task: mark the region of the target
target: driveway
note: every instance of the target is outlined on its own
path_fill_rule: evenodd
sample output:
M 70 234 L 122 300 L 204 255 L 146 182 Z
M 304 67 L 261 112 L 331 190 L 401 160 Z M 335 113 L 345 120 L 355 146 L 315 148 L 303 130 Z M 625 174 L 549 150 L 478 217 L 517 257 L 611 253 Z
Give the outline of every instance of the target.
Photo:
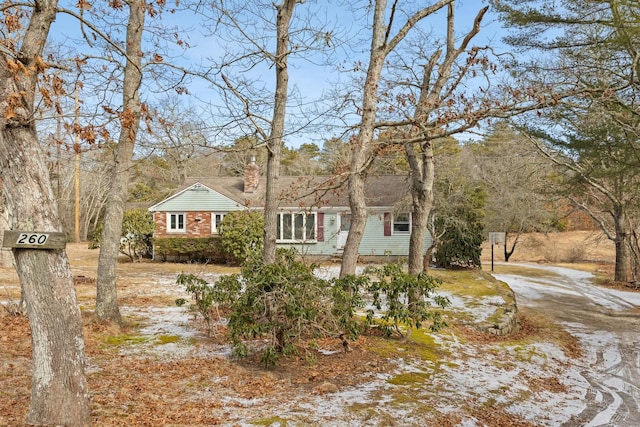
M 530 264 L 502 264 L 496 266 L 494 276 L 510 285 L 516 294 L 519 307 L 529 307 L 553 319 L 564 326 L 566 330 L 580 339 L 584 352 L 584 357 L 576 361 L 575 367 L 584 381 L 584 395 L 583 408 L 562 425 L 569 426 L 640 426 L 640 293 L 626 292 L 594 286 L 592 274 L 568 268 Z

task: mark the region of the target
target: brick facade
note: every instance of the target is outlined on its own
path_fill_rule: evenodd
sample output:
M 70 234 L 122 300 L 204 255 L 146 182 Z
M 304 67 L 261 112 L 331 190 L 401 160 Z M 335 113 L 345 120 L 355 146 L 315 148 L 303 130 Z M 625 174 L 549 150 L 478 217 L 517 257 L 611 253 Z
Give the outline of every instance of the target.
M 212 235 L 212 229 L 211 222 L 212 212 L 193 211 L 195 212 L 184 212 L 185 216 L 185 232 L 167 232 L 167 212 L 154 212 L 153 216 L 156 226 L 154 234 L 154 237 L 158 238 L 173 237 L 208 237 Z

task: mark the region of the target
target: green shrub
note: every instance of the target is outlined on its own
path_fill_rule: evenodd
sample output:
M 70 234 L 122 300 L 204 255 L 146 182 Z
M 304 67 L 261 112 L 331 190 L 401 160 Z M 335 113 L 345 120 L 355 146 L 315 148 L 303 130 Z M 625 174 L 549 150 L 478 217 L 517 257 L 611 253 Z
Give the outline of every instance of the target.
M 228 314 L 229 339 L 232 343 L 234 357 L 248 356 L 247 341 L 266 338 L 270 341 L 262 354 L 262 362 L 266 365 L 274 365 L 282 355 L 297 354 L 308 343 L 319 337 L 340 338 L 346 350 L 350 339 L 356 339 L 363 331 L 363 322 L 356 314 L 356 310 L 364 306 L 363 291 L 371 292 L 375 306 L 382 315 L 382 325 L 374 316 L 373 310 L 368 310 L 367 319 L 369 324 L 377 323 L 389 335 L 396 331 L 406 338 L 413 328 L 420 328 L 424 322 L 430 321 L 430 330 L 436 331 L 445 325 L 438 310 L 431 308 L 432 303 L 442 308 L 450 304 L 446 298 L 434 295 L 435 290 L 440 284 L 439 279 L 423 274 L 416 276 L 405 273 L 399 263 L 370 269 L 363 275 L 330 280 L 319 279 L 314 273 L 315 266 L 304 264 L 293 249 L 278 249 L 276 263 L 265 265 L 257 253 L 252 253 L 239 274 L 223 276 L 212 286 L 192 275 L 180 275 L 178 283 L 186 286 L 193 299 L 190 309 L 202 315 L 208 323 L 214 310 L 224 308 Z M 312 361 L 315 355 L 307 353 L 304 358 Z
M 250 253 L 262 250 L 264 235 L 264 217 L 261 212 L 253 211 L 235 211 L 227 213 L 219 226 L 219 230 L 221 237 L 221 245 L 227 256 L 228 261 L 240 264 L 244 262 Z
M 224 308 L 231 312 L 228 316 L 229 339 L 233 344 L 233 353 L 237 358 L 248 355 L 246 340 L 268 337 L 269 343 L 262 354 L 262 362 L 266 365 L 276 364 L 280 356 L 297 353 L 304 340 L 319 337 L 341 338 L 343 345 L 348 348 L 348 338 L 355 338 L 360 332 L 359 322 L 354 315 L 355 306 L 362 305 L 354 277 L 329 282 L 314 275 L 315 266 L 306 264 L 299 260 L 295 250 L 278 249 L 276 263 L 265 265 L 259 255 L 254 252 L 243 266 L 240 274 L 223 276 L 212 286 L 200 279 L 188 275 L 179 277 L 179 284 L 185 285 L 193 298 L 191 309 L 202 315 L 206 320 L 211 318 L 212 309 Z M 177 301 L 181 305 L 187 301 Z M 314 359 L 307 355 L 308 360 Z
M 180 261 L 207 262 L 226 262 L 226 257 L 222 248 L 220 236 L 212 236 L 211 237 L 191 238 L 183 238 L 179 237 L 167 238 L 153 238 L 155 258 L 163 261 L 169 259 Z
M 186 291 L 191 295 L 193 301 L 188 307 L 190 311 L 194 313 L 194 316 L 201 315 L 207 326 L 207 332 L 211 333 L 211 324 L 212 318 L 221 319 L 220 308 L 231 306 L 239 297 L 241 290 L 241 285 L 238 283 L 228 283 L 231 287 L 223 289 L 220 285 L 216 286 L 211 285 L 205 280 L 193 274 L 180 273 L 177 278 L 176 283 L 185 287 Z M 187 301 L 182 298 L 175 300 L 176 305 L 181 306 L 185 305 Z
M 133 261 L 142 258 L 151 258 L 152 254 L 152 238 L 155 228 L 155 224 L 151 215 L 146 209 L 140 208 L 129 210 L 124 212 L 122 228 L 122 235 L 120 245 L 120 252 L 128 257 Z
M 391 335 L 395 330 L 402 338 L 407 339 L 413 328 L 421 328 L 423 322 L 430 321 L 430 331 L 435 332 L 447 324 L 442 320 L 440 311 L 434 310 L 429 299 L 432 298 L 435 305 L 444 308 L 451 304 L 446 297 L 435 295 L 435 290 L 442 284 L 441 280 L 425 273 L 414 275 L 404 271 L 402 265 L 398 263 L 390 263 L 380 267 L 370 267 L 365 270 L 365 274 L 370 275 L 372 279 L 367 290 L 371 293 L 373 300 L 373 306 L 382 314 L 380 326 L 386 335 Z M 368 322 L 373 323 L 375 312 L 370 308 L 367 313 Z
M 140 208 L 124 211 L 119 251 L 123 254 L 129 257 L 132 262 L 144 258 L 151 258 L 152 254 L 152 238 L 155 228 L 155 224 L 151 215 L 146 209 Z M 100 241 L 104 225 L 101 221 L 90 236 L 89 249 L 96 249 L 100 247 Z

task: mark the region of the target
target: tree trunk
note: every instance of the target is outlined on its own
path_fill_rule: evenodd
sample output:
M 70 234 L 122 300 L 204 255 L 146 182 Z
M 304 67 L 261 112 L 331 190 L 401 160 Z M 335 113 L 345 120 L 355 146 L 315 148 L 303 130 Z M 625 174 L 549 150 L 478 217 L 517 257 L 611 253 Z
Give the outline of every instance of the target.
M 30 405 L 26 423 L 37 425 L 53 425 L 80 426 L 89 424 L 88 391 L 84 371 L 85 358 L 81 316 L 77 302 L 68 258 L 64 250 L 47 250 L 15 249 L 13 253 L 27 311 L 32 335 L 33 369 Z M 33 125 L 8 128 L 5 123 L 0 134 L 0 165 L 9 207 L 13 215 L 13 230 L 62 232 L 56 202 L 50 184 L 46 165 Z
M 369 65 L 363 91 L 362 119 L 358 136 L 351 142 L 351 156 L 348 183 L 349 201 L 351 212 L 351 226 L 345 244 L 341 266 L 340 277 L 355 274 L 359 253 L 359 249 L 367 221 L 367 210 L 364 191 L 364 182 L 366 178 L 366 162 L 371 153 L 371 149 L 373 142 L 378 100 L 378 87 L 385 59 L 388 53 L 385 38 L 387 28 L 384 21 L 385 17 L 386 0 L 377 0 L 375 4 L 372 41 L 370 52 Z
M 90 423 L 87 385 L 84 370 L 85 361 L 81 314 L 77 303 L 70 266 L 65 250 L 41 249 L 14 249 L 13 254 L 30 323 L 33 359 L 31 398 L 26 423 L 37 425 L 83 426 Z M 56 16 L 57 2 L 36 0 L 26 29 L 16 29 L 16 35 L 5 31 L 4 37 L 22 36 L 21 43 L 5 45 L 0 52 L 0 172 L 8 211 L 12 214 L 8 226 L 14 230 L 53 232 L 62 232 L 57 202 L 52 189 L 45 157 L 36 132 L 34 104 L 38 75 L 45 70 L 41 57 L 51 24 Z M 9 52 L 15 46 L 20 46 L 20 51 Z M 6 8 L 5 13 L 9 18 L 11 10 Z
M 123 86 L 123 112 L 120 118 L 121 130 L 116 151 L 116 156 L 109 194 L 106 204 L 104 224 L 101 240 L 97 276 L 96 316 L 102 320 L 109 320 L 120 324 L 121 320 L 117 299 L 116 269 L 119 251 L 125 205 L 128 195 L 128 185 L 135 141 L 139 127 L 141 111 L 138 91 L 142 80 L 141 67 L 142 54 L 141 45 L 145 14 L 145 2 L 141 0 L 128 1 L 129 11 L 129 20 L 127 25 L 126 46 L 127 54 Z
M 613 218 L 614 216 L 615 235 L 614 239 L 615 249 L 615 269 L 614 280 L 618 282 L 627 282 L 628 280 L 629 259 L 628 255 L 626 221 L 626 217 L 623 213 L 619 211 L 614 213 Z
M 268 156 L 267 160 L 265 214 L 263 260 L 265 264 L 273 264 L 276 259 L 277 224 L 279 203 L 276 189 L 280 172 L 281 152 L 283 141 L 288 90 L 289 27 L 295 6 L 300 0 L 284 0 L 277 8 L 277 42 L 275 59 L 276 83 L 273 117 L 269 139 L 267 143 Z
M 428 228 L 428 222 L 433 204 L 434 194 L 433 196 L 434 172 L 433 152 L 431 142 L 422 143 L 421 150 L 421 160 L 418 161 L 413 144 L 406 144 L 405 149 L 411 170 L 411 191 L 413 208 L 412 215 L 412 224 L 409 247 L 408 268 L 408 273 L 416 275 L 424 271 L 424 246 L 425 234 Z

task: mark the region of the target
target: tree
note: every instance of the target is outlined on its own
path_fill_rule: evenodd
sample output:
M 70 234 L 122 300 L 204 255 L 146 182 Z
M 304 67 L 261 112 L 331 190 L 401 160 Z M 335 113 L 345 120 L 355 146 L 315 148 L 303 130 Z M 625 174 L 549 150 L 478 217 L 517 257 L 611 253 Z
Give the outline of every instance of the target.
M 222 57 L 214 61 L 204 73 L 226 103 L 214 120 L 224 122 L 218 129 L 219 135 L 250 135 L 256 138 L 257 146 L 266 148 L 267 154 L 265 216 L 265 238 L 263 254 L 266 264 L 275 260 L 278 195 L 275 191 L 275 181 L 279 178 L 283 145 L 287 136 L 300 133 L 312 127 L 314 120 L 322 116 L 322 112 L 311 111 L 317 104 L 307 99 L 303 101 L 304 96 L 298 89 L 289 87 L 289 60 L 306 61 L 317 67 L 325 61 L 324 53 L 333 48 L 337 35 L 325 22 L 321 22 L 321 5 L 313 9 L 314 4 L 307 2 L 304 9 L 295 7 L 305 2 L 299 0 L 282 0 L 276 4 L 260 1 L 250 2 L 238 1 L 212 2 L 211 37 L 218 37 L 226 48 Z M 266 76 L 273 76 L 272 80 L 265 81 Z
M 554 226 L 556 217 L 552 201 L 555 196 L 548 190 L 553 187 L 553 169 L 549 161 L 538 152 L 526 138 L 502 122 L 494 126 L 486 137 L 476 143 L 469 144 L 464 148 L 471 153 L 471 161 L 467 163 L 467 167 L 475 172 L 474 177 L 486 190 L 487 195 L 485 221 L 486 231 L 504 232 L 507 237 L 504 244 L 504 258 L 507 262 L 515 250 L 521 235 L 526 232 L 539 231 L 546 232 Z M 509 235 L 515 236 L 511 241 Z
M 350 140 L 351 152 L 349 166 L 348 188 L 349 202 L 351 213 L 351 226 L 344 249 L 341 267 L 340 277 L 354 274 L 359 256 L 359 247 L 363 236 L 367 218 L 367 208 L 364 193 L 364 184 L 368 168 L 376 148 L 374 143 L 379 99 L 380 99 L 379 89 L 384 66 L 388 56 L 417 24 L 418 22 L 449 4 L 453 0 L 441 0 L 407 15 L 407 19 L 401 23 L 398 31 L 392 37 L 391 30 L 394 23 L 396 3 L 392 6 L 387 23 L 387 0 L 376 0 L 374 4 L 371 44 L 366 75 L 362 91 L 362 104 L 360 108 L 362 115 L 357 134 Z
M 52 99 L 48 95 L 62 89 L 52 84 L 52 76 L 47 73 L 49 66 L 43 59 L 43 51 L 52 23 L 56 17 L 57 2 L 35 0 L 29 15 L 19 6 L 5 5 L 5 26 L 0 54 L 0 91 L 0 171 L 8 208 L 12 216 L 10 225 L 13 230 L 52 232 L 62 232 L 62 227 L 42 148 L 40 144 L 34 119 L 36 92 L 38 86 L 46 104 Z M 32 334 L 33 368 L 31 398 L 26 420 L 27 424 L 83 426 L 90 423 L 87 385 L 84 372 L 85 362 L 82 323 L 67 255 L 64 250 L 13 249 L 13 253 L 26 307 Z
M 467 132 L 492 118 L 513 116 L 556 102 L 556 96 L 551 88 L 545 87 L 534 90 L 507 75 L 498 75 L 499 65 L 491 60 L 494 50 L 489 46 L 471 46 L 471 42 L 480 30 L 480 25 L 487 8 L 482 8 L 477 12 L 472 28 L 461 36 L 455 30 L 455 1 L 436 2 L 413 13 L 409 9 L 401 12 L 410 18 L 392 38 L 391 24 L 398 13 L 396 2 L 389 9 L 389 24 L 384 23 L 385 4 L 376 3 L 373 44 L 362 100 L 362 121 L 358 128 L 359 134 L 353 138 L 350 172 L 350 203 L 352 211 L 351 241 L 346 242 L 342 267 L 346 274 L 354 269 L 366 214 L 360 183 L 376 154 L 393 145 L 403 145 L 411 170 L 413 207 L 412 212 L 412 240 L 409 259 L 410 270 L 416 272 L 424 270 L 422 250 L 425 230 L 432 205 L 434 174 L 432 145 L 435 140 Z M 446 29 L 443 37 L 425 31 L 426 24 L 420 21 L 430 16 L 437 20 L 446 18 Z M 408 38 L 399 49 L 394 48 L 411 32 L 415 39 Z M 434 41 L 425 45 L 425 38 Z
M 547 56 L 548 61 L 523 61 L 518 65 L 522 73 L 534 82 L 555 80 L 559 84 L 575 86 L 580 94 L 560 102 L 550 113 L 539 118 L 530 116 L 521 125 L 542 153 L 564 169 L 566 180 L 563 194 L 590 214 L 616 246 L 615 281 L 628 281 L 628 238 L 632 233 L 629 219 L 637 215 L 638 207 L 634 199 L 638 181 L 638 111 L 636 105 L 640 93 L 637 83 L 640 73 L 638 61 L 638 18 L 640 6 L 633 2 L 612 0 L 605 2 L 566 0 L 549 9 L 537 9 L 538 2 L 526 1 L 514 6 L 511 2 L 493 1 L 505 23 L 514 29 L 513 35 L 506 40 L 518 49 L 536 49 Z
M 125 62 L 122 95 L 122 111 L 119 116 L 121 128 L 116 150 L 109 195 L 107 200 L 103 232 L 101 241 L 97 275 L 96 316 L 102 320 L 109 320 L 120 324 L 121 318 L 117 300 L 116 270 L 125 205 L 128 195 L 128 184 L 134 149 L 142 113 L 139 91 L 142 80 L 142 37 L 147 3 L 142 0 L 130 0 L 126 2 L 129 9 L 125 49 Z

